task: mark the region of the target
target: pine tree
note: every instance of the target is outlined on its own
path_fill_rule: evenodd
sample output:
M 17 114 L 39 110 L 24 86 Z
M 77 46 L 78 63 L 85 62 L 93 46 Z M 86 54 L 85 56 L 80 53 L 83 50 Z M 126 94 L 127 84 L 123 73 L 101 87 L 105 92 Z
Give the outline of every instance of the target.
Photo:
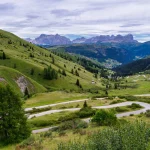
M 106 89 L 105 94 L 108 95 L 108 91 Z
M 54 57 L 52 57 L 52 58 L 52 62 L 54 65 L 55 61 Z
M 24 96 L 28 98 L 30 97 L 30 95 L 27 87 L 26 87 L 24 92 Z
M 2 59 L 5 60 L 6 58 L 6 56 L 4 52 L 3 51 Z
M 78 80 L 77 78 L 76 85 L 79 86 L 80 86 L 79 78 Z
M 0 143 L 8 144 L 12 143 L 16 143 L 21 141 L 29 137 L 31 133 L 31 132 L 27 124 L 27 119 L 25 115 L 24 109 L 22 107 L 23 103 L 19 96 L 8 86 L 4 87 L 0 87 Z
M 34 75 L 34 69 L 32 67 L 30 74 L 33 75 Z
M 48 68 L 44 68 L 44 79 L 52 80 L 53 79 L 57 79 L 58 78 L 58 74 L 50 65 Z
M 88 102 L 84 101 L 83 108 L 84 108 L 88 107 L 87 103 Z
M 17 68 L 16 64 L 14 64 L 14 68 Z
M 66 73 L 64 69 L 62 72 L 62 75 L 66 76 Z
M 75 72 L 76 76 L 79 76 L 79 74 L 77 70 Z
M 74 70 L 72 68 L 71 73 L 74 74 Z

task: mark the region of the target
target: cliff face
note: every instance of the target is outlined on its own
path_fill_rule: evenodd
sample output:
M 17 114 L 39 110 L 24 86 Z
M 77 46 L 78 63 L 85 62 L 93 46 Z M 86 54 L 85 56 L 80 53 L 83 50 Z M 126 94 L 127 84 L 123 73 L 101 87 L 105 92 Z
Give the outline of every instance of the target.
M 70 39 L 67 38 L 63 36 L 57 35 L 59 34 L 53 35 L 49 35 L 41 34 L 39 37 L 35 38 L 36 39 L 32 41 L 32 43 L 40 45 L 66 45 L 71 44 L 71 43 Z

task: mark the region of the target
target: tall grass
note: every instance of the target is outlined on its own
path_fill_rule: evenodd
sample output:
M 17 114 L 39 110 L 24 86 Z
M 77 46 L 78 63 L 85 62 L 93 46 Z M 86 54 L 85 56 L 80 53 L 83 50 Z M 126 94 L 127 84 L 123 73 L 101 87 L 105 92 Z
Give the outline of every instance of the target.
M 61 143 L 59 144 L 57 149 L 60 150 L 149 150 L 149 148 L 148 148 L 150 140 L 149 141 L 150 134 L 150 130 L 146 125 L 145 123 L 141 122 L 137 122 L 133 123 L 130 123 L 122 125 L 116 128 L 117 127 L 112 127 L 101 130 L 94 133 L 83 142 L 80 141 L 82 140 L 76 141 L 71 141 L 67 143 Z

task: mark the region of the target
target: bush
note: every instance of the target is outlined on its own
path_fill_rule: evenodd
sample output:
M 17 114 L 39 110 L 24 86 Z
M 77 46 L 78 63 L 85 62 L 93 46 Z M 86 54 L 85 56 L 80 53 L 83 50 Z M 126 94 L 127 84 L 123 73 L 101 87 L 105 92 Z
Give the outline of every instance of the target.
M 88 126 L 89 125 L 85 122 L 79 119 L 74 120 L 68 121 L 62 123 L 59 127 L 58 130 L 61 131 L 72 129 L 74 130 L 77 129 L 87 128 Z
M 138 104 L 134 103 L 133 103 L 130 105 L 126 107 L 133 109 L 142 108 L 142 106 Z
M 31 110 L 27 111 L 27 113 L 33 114 L 39 112 L 47 111 L 53 109 L 50 107 L 47 107 L 43 108 L 34 108 Z
M 46 132 L 42 134 L 41 133 L 41 137 L 48 138 L 52 138 L 52 133 L 53 132 L 49 131 L 47 132 Z
M 150 110 L 147 110 L 145 113 L 146 117 L 150 117 Z
M 30 125 L 33 127 L 42 127 L 54 125 L 60 123 L 58 120 L 29 120 Z
M 90 107 L 89 106 L 87 107 L 79 109 L 81 110 L 76 113 L 78 117 L 79 115 L 79 118 L 84 118 L 93 116 L 95 114 L 95 110 L 94 110 Z
M 116 107 L 115 110 L 117 112 L 127 112 L 128 110 L 128 108 L 124 107 Z
M 76 113 L 72 113 L 70 114 L 59 118 L 58 121 L 61 122 L 72 120 L 79 118 L 77 114 Z
M 115 104 L 125 102 L 124 100 L 115 100 L 111 102 L 110 105 L 113 104 Z
M 126 99 L 128 101 L 137 101 L 137 97 L 133 96 L 117 96 L 122 99 Z
M 76 141 L 71 141 L 66 143 L 62 143 L 58 144 L 58 150 L 147 150 L 149 149 L 150 135 L 150 130 L 148 126 L 146 126 L 146 124 L 142 122 L 137 122 L 135 123 L 129 123 L 119 126 L 116 128 L 112 127 L 106 128 L 102 130 L 98 131 L 95 132 L 84 141 L 80 140 Z
M 108 126 L 116 124 L 117 120 L 117 118 L 114 112 L 115 111 L 109 110 L 110 111 L 102 109 L 100 111 L 99 109 L 93 117 L 91 121 L 94 122 L 96 122 L 98 125 L 103 126 Z

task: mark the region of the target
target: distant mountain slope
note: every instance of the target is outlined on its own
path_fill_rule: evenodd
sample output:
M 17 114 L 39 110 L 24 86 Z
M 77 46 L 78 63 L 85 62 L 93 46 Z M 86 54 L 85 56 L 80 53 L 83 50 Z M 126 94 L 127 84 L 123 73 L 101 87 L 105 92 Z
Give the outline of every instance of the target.
M 20 72 L 22 75 L 32 79 L 40 85 L 48 90 L 70 90 L 81 91 L 80 87 L 76 86 L 76 80 L 79 79 L 83 89 L 87 89 L 94 88 L 101 86 L 102 85 L 98 82 L 95 84 L 91 84 L 91 82 L 94 78 L 92 73 L 86 70 L 84 67 L 69 60 L 64 59 L 56 55 L 45 49 L 32 44 L 18 37 L 11 33 L 1 30 L 0 31 L 0 66 L 7 66 L 8 68 L 12 68 Z M 54 79 L 46 79 L 46 70 L 43 68 L 49 68 L 47 67 L 51 66 L 51 76 L 57 73 L 57 79 L 53 78 Z M 72 69 L 74 72 L 78 72 L 78 74 L 72 73 Z M 3 59 L 4 55 L 5 53 L 5 59 Z M 41 92 L 44 90 L 40 90 Z
M 144 57 L 148 55 L 150 55 L 150 41 L 147 42 L 143 43 L 142 43 L 139 45 L 132 48 L 132 52 L 133 50 L 135 54 L 135 56 L 141 57 Z
M 107 42 L 112 43 L 110 42 L 115 43 L 124 43 L 122 42 L 129 43 L 133 43 L 133 42 L 137 43 L 136 39 L 135 41 L 132 34 L 129 34 L 124 36 L 120 35 L 115 35 L 117 36 L 111 35 L 112 36 L 108 35 L 102 35 L 90 38 L 85 41 L 85 43 L 95 43 L 99 42 L 104 43 L 106 42 L 107 44 Z
M 71 43 L 70 39 L 67 38 L 63 36 L 57 35 L 59 34 L 53 35 L 49 35 L 41 34 L 41 35 L 33 40 L 32 40 L 28 38 L 27 41 L 31 42 L 38 45 L 52 45 L 50 46 L 57 45 L 66 45 L 71 44 Z
M 87 39 L 83 37 L 79 38 L 78 38 L 72 41 L 72 43 L 85 43 L 85 42 Z
M 107 45 L 90 44 L 75 44 L 75 45 L 60 47 L 63 48 L 66 52 L 73 53 L 81 55 L 94 59 L 98 60 L 99 62 L 103 62 L 108 59 L 112 59 L 124 64 L 125 63 L 132 61 L 134 57 L 131 52 L 129 53 L 126 49 L 122 49 L 118 47 L 114 47 Z
M 60 34 L 52 35 L 41 34 L 41 35 L 33 40 L 32 40 L 29 38 L 24 39 L 35 44 L 40 45 L 47 45 L 51 46 L 58 45 L 66 45 L 75 43 L 77 44 L 81 43 L 88 44 L 105 43 L 139 43 L 136 40 L 135 41 L 132 34 L 124 35 L 126 36 L 119 35 L 113 36 L 115 35 L 104 35 L 96 36 L 89 38 L 82 37 L 80 38 L 75 39 L 72 41 L 64 36 L 58 35 Z
M 125 76 L 123 75 L 131 75 L 136 73 L 141 72 L 148 70 L 150 70 L 150 58 L 144 58 L 146 59 L 141 59 L 130 63 L 122 66 L 119 66 L 119 67 L 112 69 L 117 72 L 117 74 Z

